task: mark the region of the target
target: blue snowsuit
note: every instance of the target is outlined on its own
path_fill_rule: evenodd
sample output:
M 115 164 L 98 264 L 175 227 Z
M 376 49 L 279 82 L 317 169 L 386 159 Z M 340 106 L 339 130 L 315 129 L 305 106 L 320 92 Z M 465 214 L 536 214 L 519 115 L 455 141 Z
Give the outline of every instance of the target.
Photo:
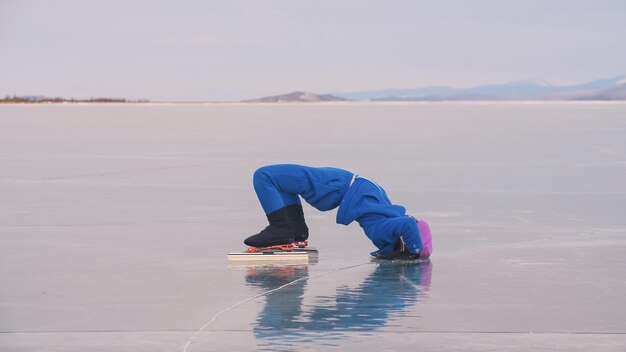
M 319 168 L 290 164 L 262 166 L 254 173 L 253 180 L 254 187 L 265 213 L 269 214 L 288 205 L 301 204 L 299 194 L 308 204 L 321 211 L 327 211 L 339 207 L 336 219 L 337 224 L 349 225 L 352 221 L 357 221 L 367 236 L 378 249 L 377 253 L 384 255 L 392 253 L 398 240 L 402 238 L 409 252 L 416 254 L 421 250 L 422 244 L 416 220 L 411 216 L 406 215 L 406 209 L 402 206 L 392 204 L 383 188 L 369 180 L 342 169 L 326 167 Z

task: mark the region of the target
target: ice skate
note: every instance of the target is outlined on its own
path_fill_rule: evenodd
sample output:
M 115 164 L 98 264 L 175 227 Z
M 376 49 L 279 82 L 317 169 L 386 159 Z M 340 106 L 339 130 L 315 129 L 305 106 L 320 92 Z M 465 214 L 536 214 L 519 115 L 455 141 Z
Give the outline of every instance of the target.
M 294 204 L 289 206 L 285 207 L 286 213 L 288 220 L 293 232 L 294 236 L 294 246 L 300 248 L 304 248 L 308 246 L 308 241 L 309 231 L 305 221 L 302 206 L 299 204 Z
M 287 217 L 285 208 L 281 208 L 267 215 L 269 225 L 259 233 L 249 237 L 244 240 L 245 244 L 251 247 L 260 248 L 281 245 L 289 245 L 293 246 L 294 238 L 293 232 L 290 225 Z

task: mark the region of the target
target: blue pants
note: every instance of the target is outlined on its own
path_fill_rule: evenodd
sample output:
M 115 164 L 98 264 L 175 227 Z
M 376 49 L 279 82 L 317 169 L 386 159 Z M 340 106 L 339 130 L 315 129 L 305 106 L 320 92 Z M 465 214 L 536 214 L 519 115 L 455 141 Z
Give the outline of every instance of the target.
M 299 195 L 308 203 L 320 211 L 326 211 L 336 208 L 340 203 L 350 184 L 353 174 L 345 170 L 327 167 L 318 168 L 291 164 L 281 164 L 277 165 L 271 165 L 259 168 L 254 174 L 253 179 L 254 188 L 260 202 L 267 215 L 286 206 L 301 203 Z

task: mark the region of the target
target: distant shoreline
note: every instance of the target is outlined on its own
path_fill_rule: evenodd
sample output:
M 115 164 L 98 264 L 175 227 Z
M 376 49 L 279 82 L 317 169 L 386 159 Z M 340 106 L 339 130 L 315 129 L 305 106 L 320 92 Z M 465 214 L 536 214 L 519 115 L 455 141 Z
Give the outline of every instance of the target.
M 626 100 L 466 100 L 452 100 L 446 101 L 442 100 L 434 101 L 354 101 L 303 102 L 261 102 L 239 101 L 142 101 L 106 102 L 85 101 L 61 102 L 14 102 L 0 101 L 0 106 L 34 106 L 38 105 L 59 106 L 114 105 L 210 105 L 271 106 L 290 106 L 357 105 L 394 105 L 398 106 L 405 105 L 562 105 L 566 104 L 587 105 L 598 105 L 602 104 L 611 105 L 626 105 Z
M 42 95 L 7 95 L 0 100 L 0 104 L 91 104 L 95 103 L 142 104 L 148 103 L 173 104 L 305 104 L 313 103 L 318 104 L 359 102 L 376 103 L 392 103 L 396 104 L 407 103 L 447 103 L 456 102 L 460 103 L 531 102 L 543 103 L 554 102 L 601 102 L 626 101 L 626 75 L 599 79 L 578 84 L 563 86 L 555 86 L 546 81 L 534 79 L 495 84 L 489 84 L 463 88 L 440 86 L 428 86 L 411 89 L 390 89 L 324 94 L 319 94 L 309 91 L 301 90 L 279 95 L 267 96 L 253 99 L 192 101 L 153 101 L 146 99 L 131 100 L 123 98 L 100 97 L 84 99 L 53 97 Z
M 28 105 L 45 104 L 134 104 L 153 103 L 150 101 L 145 101 L 141 102 L 135 101 L 81 101 L 77 100 L 73 101 L 10 101 L 0 100 L 0 104 Z
M 56 97 L 34 96 L 7 96 L 0 100 L 0 104 L 29 104 L 52 103 L 122 103 L 136 103 L 151 102 L 148 100 L 131 100 L 120 98 L 94 98 L 86 99 L 64 98 Z

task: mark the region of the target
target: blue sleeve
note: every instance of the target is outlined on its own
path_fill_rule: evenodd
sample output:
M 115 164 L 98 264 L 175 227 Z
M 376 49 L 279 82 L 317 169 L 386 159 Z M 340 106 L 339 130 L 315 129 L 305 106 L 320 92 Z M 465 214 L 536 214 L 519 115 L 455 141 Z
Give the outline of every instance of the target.
M 407 216 L 406 219 L 400 229 L 400 235 L 407 248 L 408 251 L 413 254 L 418 254 L 422 247 L 422 244 L 416 219 L 411 216 Z
M 422 245 L 416 220 L 411 216 L 401 216 L 403 217 L 389 218 L 384 220 L 376 226 L 375 235 L 376 238 L 371 238 L 374 243 L 384 243 L 384 246 L 377 245 L 379 249 L 378 253 L 383 254 L 381 255 L 391 254 L 398 239 L 401 238 L 410 253 L 417 254 L 421 249 Z

